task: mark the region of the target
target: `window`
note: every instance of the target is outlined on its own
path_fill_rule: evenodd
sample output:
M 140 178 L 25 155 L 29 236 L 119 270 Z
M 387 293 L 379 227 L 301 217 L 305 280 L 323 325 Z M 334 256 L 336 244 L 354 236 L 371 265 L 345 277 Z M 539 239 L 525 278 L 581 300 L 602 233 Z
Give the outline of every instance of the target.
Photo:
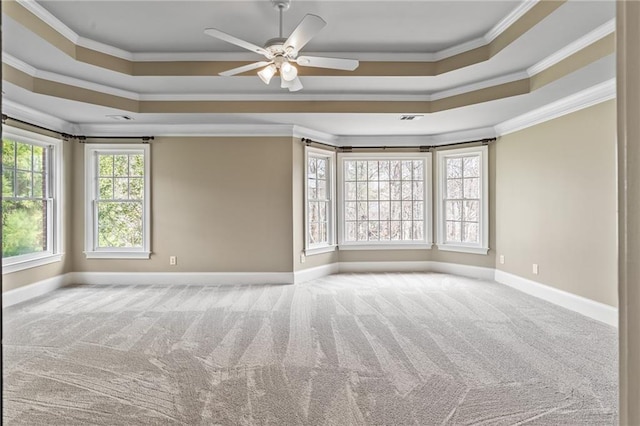
M 306 196 L 305 217 L 306 221 L 305 254 L 310 255 L 335 250 L 334 225 L 334 172 L 335 154 L 329 151 L 306 147 L 305 151 L 306 155 L 305 192 Z
M 437 152 L 438 181 L 438 249 L 447 250 L 483 254 L 488 253 L 488 171 L 487 146 L 441 151 Z
M 88 258 L 123 258 L 148 259 L 150 255 L 150 226 L 149 213 L 150 209 L 149 184 L 149 145 L 85 145 L 86 187 L 86 207 L 85 252 Z
M 340 249 L 385 248 L 431 248 L 430 193 L 431 153 L 407 154 L 402 153 L 366 154 L 355 154 L 347 153 L 339 155 L 340 237 Z
M 2 155 L 2 184 L 3 188 L 2 211 L 2 227 L 3 234 L 2 245 L 3 273 L 8 273 L 61 260 L 61 188 L 62 144 L 60 140 L 8 126 L 3 126 Z

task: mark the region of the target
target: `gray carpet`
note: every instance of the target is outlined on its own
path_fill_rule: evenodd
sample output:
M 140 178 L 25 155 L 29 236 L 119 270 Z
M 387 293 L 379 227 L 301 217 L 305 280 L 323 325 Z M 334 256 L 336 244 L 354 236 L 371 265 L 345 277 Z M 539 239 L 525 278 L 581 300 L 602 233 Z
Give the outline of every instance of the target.
M 493 425 L 612 425 L 617 423 L 617 330 L 500 285 L 444 274 L 341 274 L 295 286 L 80 286 L 65 288 L 4 311 L 4 425 L 133 425 L 137 424 L 236 425 L 359 425 L 363 424 L 408 425 L 474 424 Z

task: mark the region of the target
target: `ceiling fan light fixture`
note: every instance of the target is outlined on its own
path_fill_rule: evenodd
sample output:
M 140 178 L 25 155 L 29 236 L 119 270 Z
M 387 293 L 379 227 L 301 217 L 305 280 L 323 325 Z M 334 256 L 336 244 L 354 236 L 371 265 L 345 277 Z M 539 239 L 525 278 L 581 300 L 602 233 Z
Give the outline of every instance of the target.
M 298 69 L 289 62 L 284 62 L 281 67 L 280 70 L 281 75 L 282 79 L 288 81 L 292 81 L 296 79 L 298 74 Z
M 284 88 L 288 88 L 290 92 L 295 92 L 300 90 L 304 87 L 303 86 L 299 78 L 296 76 L 293 80 L 289 81 L 282 79 L 281 87 Z
M 256 53 L 263 55 L 268 62 L 262 61 L 252 63 L 218 73 L 222 76 L 233 76 L 264 67 L 257 74 L 264 83 L 268 85 L 275 74 L 279 72 L 282 88 L 286 88 L 293 92 L 303 89 L 302 84 L 298 76 L 297 66 L 353 71 L 358 67 L 359 61 L 354 59 L 308 56 L 299 56 L 300 51 L 326 26 L 326 22 L 319 16 L 307 13 L 286 39 L 283 35 L 283 12 L 289 8 L 291 0 L 270 0 L 279 13 L 279 37 L 270 39 L 261 47 L 255 44 L 238 38 L 215 28 L 208 28 L 203 32 L 207 35 Z
M 277 70 L 276 65 L 272 64 L 263 69 L 257 73 L 260 78 L 264 83 L 268 85 L 275 74 Z

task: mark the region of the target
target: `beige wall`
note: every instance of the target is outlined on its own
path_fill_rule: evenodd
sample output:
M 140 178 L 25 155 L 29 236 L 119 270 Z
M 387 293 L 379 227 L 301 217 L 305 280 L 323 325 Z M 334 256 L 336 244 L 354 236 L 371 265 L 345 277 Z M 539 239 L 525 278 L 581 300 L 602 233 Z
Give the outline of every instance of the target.
M 63 262 L 57 262 L 50 264 L 2 275 L 2 290 L 3 292 L 11 290 L 51 278 L 68 272 L 66 267 L 66 263 L 63 257 Z
M 609 101 L 500 138 L 496 145 L 496 161 L 498 165 L 496 179 L 496 196 L 497 254 L 505 255 L 505 265 L 495 264 L 498 269 L 600 302 L 613 306 L 617 306 L 616 275 L 617 247 L 616 214 L 616 122 L 615 101 Z M 539 264 L 539 275 L 534 275 L 531 269 L 534 263 Z
M 2 292 L 10 290 L 60 275 L 70 271 L 71 264 L 70 253 L 72 251 L 71 242 L 71 213 L 73 204 L 72 189 L 73 173 L 74 173 L 72 153 L 73 147 L 73 143 L 66 140 L 63 144 L 63 202 L 62 209 L 63 221 L 62 250 L 65 254 L 61 262 L 57 262 L 12 273 L 6 274 L 2 274 Z M 57 135 L 46 132 L 9 120 L 8 124 L 14 127 L 23 129 L 55 137 Z
M 75 205 L 73 271 L 134 272 L 286 272 L 292 270 L 292 222 L 291 167 L 292 161 L 291 138 L 157 138 L 151 145 L 151 168 L 152 254 L 150 260 L 122 260 L 86 259 L 83 253 L 84 200 L 84 185 L 82 179 L 76 179 L 74 193 L 77 201 Z M 75 154 L 75 167 L 79 176 L 83 176 L 83 150 L 80 145 Z M 178 256 L 178 264 L 170 267 L 168 258 L 172 255 Z
M 158 138 L 152 144 L 152 256 L 150 260 L 87 260 L 84 255 L 84 150 L 82 144 L 66 142 L 67 194 L 67 234 L 67 262 L 4 276 L 3 291 L 69 271 L 172 272 L 289 272 L 339 262 L 414 261 L 436 261 L 494 268 L 498 254 L 505 254 L 506 264 L 497 268 L 615 306 L 616 294 L 612 281 L 615 277 L 615 170 L 613 140 L 615 108 L 611 101 L 504 137 L 489 147 L 490 227 L 489 255 L 478 255 L 431 250 L 343 251 L 305 257 L 305 263 L 300 262 L 304 241 L 303 190 L 304 180 L 304 145 L 295 138 Z M 540 264 L 540 275 L 531 275 L 531 263 Z M 178 256 L 178 266 L 170 266 L 168 259 L 172 255 Z

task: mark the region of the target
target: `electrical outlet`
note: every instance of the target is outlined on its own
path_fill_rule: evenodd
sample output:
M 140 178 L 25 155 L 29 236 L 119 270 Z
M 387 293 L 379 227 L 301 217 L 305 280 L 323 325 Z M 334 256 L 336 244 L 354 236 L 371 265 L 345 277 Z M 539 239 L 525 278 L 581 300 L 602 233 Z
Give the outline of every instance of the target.
M 304 253 L 301 253 L 300 256 L 300 263 L 305 263 L 306 259 L 306 257 Z
M 499 262 L 500 264 L 504 264 L 505 263 L 505 259 L 504 255 L 500 255 L 499 258 Z
M 537 275 L 539 272 L 539 265 L 537 264 L 533 264 L 533 266 L 532 270 L 533 274 Z
M 169 260 L 169 264 L 173 266 L 175 266 L 177 263 L 177 257 L 175 256 L 170 256 Z

